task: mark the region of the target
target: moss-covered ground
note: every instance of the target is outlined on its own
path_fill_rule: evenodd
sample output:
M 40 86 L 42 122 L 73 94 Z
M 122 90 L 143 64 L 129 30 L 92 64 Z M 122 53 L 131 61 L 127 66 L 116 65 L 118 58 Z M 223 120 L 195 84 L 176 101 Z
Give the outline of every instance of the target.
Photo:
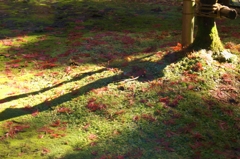
M 225 19 L 217 20 L 217 25 L 220 37 L 225 47 L 239 58 L 233 62 L 221 62 L 214 60 L 211 56 L 211 51 L 205 50 L 187 53 L 181 50 L 181 1 L 167 0 L 142 1 L 98 0 L 91 1 L 79 0 L 5 0 L 0 2 L 0 141 L 0 158 L 12 159 L 16 158 L 89 159 L 189 159 L 195 158 L 210 159 L 238 159 L 240 155 L 240 100 L 239 96 L 240 80 L 240 31 L 239 18 L 233 21 Z

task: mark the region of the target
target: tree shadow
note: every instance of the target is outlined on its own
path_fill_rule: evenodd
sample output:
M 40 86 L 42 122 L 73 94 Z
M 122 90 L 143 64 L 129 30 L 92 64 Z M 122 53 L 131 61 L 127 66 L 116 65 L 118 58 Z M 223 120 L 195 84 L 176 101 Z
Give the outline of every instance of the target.
M 29 96 L 34 95 L 45 92 L 60 86 L 64 84 L 65 84 L 76 81 L 81 80 L 81 79 L 87 77 L 85 76 L 90 76 L 96 73 L 99 73 L 105 70 L 106 69 L 100 69 L 100 70 L 88 72 L 83 73 L 80 75 L 75 76 L 75 77 L 70 80 L 61 82 L 53 86 L 49 87 L 47 87 L 38 91 L 26 93 L 24 94 L 15 95 L 6 97 L 7 98 L 0 99 L 0 103 L 11 102 L 9 101 L 15 100 Z
M 2 16 L 6 16 L 3 26 L 10 29 L 15 34 L 5 34 L 9 37 L 14 37 L 19 34 L 36 35 L 49 33 L 54 36 L 66 36 L 66 33 L 63 33 L 63 31 L 58 32 L 58 29 L 68 29 L 68 27 L 73 28 L 78 25 L 78 22 L 91 20 L 92 19 L 99 21 L 106 20 L 112 25 L 114 24 L 114 18 L 108 18 L 114 15 L 110 12 L 115 12 L 115 9 L 110 5 L 115 4 L 119 2 L 100 2 L 78 1 L 80 2 L 73 1 L 75 2 L 60 3 L 62 2 L 51 4 L 52 9 L 46 6 L 40 6 L 32 4 L 33 3 L 26 4 L 18 2 L 12 2 L 14 3 L 13 7 L 21 8 L 18 14 L 12 13 L 8 15 L 3 14 Z M 41 30 L 34 28 L 40 25 L 39 24 L 38 21 L 32 21 L 31 24 L 23 22 L 19 25 L 17 21 L 15 26 L 14 19 L 9 23 L 4 23 L 8 21 L 7 17 L 11 19 L 14 14 L 17 15 L 15 19 L 23 20 L 24 15 L 30 15 L 32 12 L 31 8 L 35 8 L 35 11 L 44 10 L 44 14 L 40 16 L 48 15 L 48 10 L 54 10 L 49 13 L 50 15 L 53 11 L 60 12 L 55 14 L 53 23 L 40 24 Z M 143 11 L 138 11 L 137 21 L 133 23 L 130 21 L 125 24 L 126 20 L 122 21 L 121 17 L 127 16 L 129 19 L 129 14 L 133 16 L 134 12 L 124 13 L 118 13 L 122 15 L 115 15 L 119 18 L 119 27 L 111 27 L 102 23 L 99 26 L 100 30 L 114 30 L 118 28 L 117 31 L 123 32 L 127 28 L 132 26 L 137 27 L 141 26 L 141 29 L 145 30 L 149 30 L 149 23 L 144 20 L 144 26 L 137 22 L 144 19 L 144 15 L 152 11 L 148 10 Z M 88 74 L 84 74 L 67 81 L 62 82 L 54 86 L 45 88 L 41 90 L 34 92 L 12 96 L 0 99 L 0 103 L 14 100 L 26 97 L 30 95 L 35 95 L 39 93 L 42 93 L 57 87 L 60 85 L 79 80 L 89 75 L 93 74 L 98 72 L 91 72 Z M 125 78 L 125 75 L 118 75 L 97 81 L 83 87 L 75 91 L 80 93 L 78 94 L 85 94 L 89 89 L 100 88 L 106 85 L 106 83 L 111 82 L 117 81 L 118 79 Z M 34 41 L 32 44 L 29 44 L 18 47 L 12 46 L 5 51 L 8 52 L 14 51 L 14 56 L 23 56 L 22 52 L 28 51 L 32 52 L 38 51 Z M 162 60 L 158 62 L 162 64 L 152 63 L 145 63 L 148 65 L 153 65 L 160 68 L 156 69 L 161 75 L 157 75 L 160 77 L 163 76 L 161 72 L 165 67 L 173 61 L 175 57 L 175 52 L 166 56 L 167 57 Z M 146 74 L 144 68 L 140 68 L 141 70 L 136 74 L 132 73 L 137 71 L 138 67 L 132 67 L 130 72 L 135 76 L 143 76 L 137 79 L 140 80 L 149 80 L 155 76 Z M 12 110 L 17 110 L 21 111 L 21 109 L 8 108 L 2 113 L 1 120 L 4 120 L 19 116 L 27 113 L 25 112 L 19 112 L 19 115 L 15 114 L 11 118 Z M 50 55 L 43 53 L 45 55 L 37 56 L 33 54 L 29 54 L 34 57 L 28 57 L 27 61 L 33 59 L 41 61 L 56 60 Z M 56 106 L 57 102 L 62 103 L 65 101 L 71 100 L 73 97 L 69 94 L 67 94 L 62 97 L 52 100 L 50 106 Z M 45 107 L 46 103 L 41 103 L 33 108 L 40 111 L 48 109 L 50 107 Z M 52 39 L 43 39 L 37 44 L 40 45 L 47 43 L 51 43 Z M 90 26 L 86 26 L 86 31 L 94 29 Z M 168 12 L 163 12 L 160 14 L 168 16 Z M 119 58 L 123 58 L 129 55 L 123 55 Z M 133 60 L 129 65 L 135 65 Z M 98 63 L 94 59 L 91 63 Z M 10 1 L 6 1 L 6 4 L 11 3 Z M 19 48 L 24 49 L 19 52 Z M 63 56 L 67 56 L 67 54 L 63 53 Z M 26 30 L 29 26 L 30 30 Z M 72 45 L 67 47 L 72 48 Z M 125 68 L 123 68 L 123 71 L 126 71 Z M 15 9 L 9 9 L 13 11 Z M 155 12 L 150 14 L 156 14 Z M 77 24 L 71 24 L 77 22 Z M 21 9 L 23 11 L 21 14 Z M 156 22 L 154 20 L 154 25 Z M 45 46 L 48 48 L 50 46 Z M 80 32 L 82 31 L 80 28 Z
M 164 107 L 158 107 L 157 103 L 151 107 L 146 106 L 146 109 L 151 111 L 151 117 L 144 112 L 137 112 L 131 111 L 132 122 L 124 124 L 121 120 L 121 115 L 112 116 L 112 118 L 106 120 L 108 114 L 102 113 L 99 111 L 86 113 L 85 111 L 73 112 L 82 118 L 95 115 L 104 121 L 111 123 L 111 121 L 119 121 L 123 127 L 112 131 L 108 135 L 104 134 L 104 138 L 88 139 L 88 144 L 82 144 L 82 142 L 74 142 L 74 144 L 69 143 L 69 147 L 65 154 L 55 154 L 51 156 L 46 156 L 49 154 L 45 154 L 41 157 L 74 159 L 83 158 L 89 159 L 120 158 L 138 159 L 139 158 L 219 158 L 219 154 L 224 158 L 237 158 L 239 155 L 239 126 L 238 111 L 233 105 L 218 101 L 210 95 L 202 94 L 194 90 L 191 91 L 183 89 L 181 84 L 175 84 L 180 91 L 175 91 L 173 81 L 169 81 L 160 85 L 156 85 L 155 89 L 167 94 L 178 95 L 183 95 L 183 99 L 176 105 L 171 105 L 164 101 L 161 103 Z M 126 77 L 112 76 L 107 78 L 101 79 L 78 89 L 78 93 L 74 95 L 69 93 L 52 100 L 49 105 L 42 103 L 35 106 L 43 111 L 62 103 L 89 92 L 89 90 L 104 87 L 109 83 L 121 81 Z M 169 64 L 176 62 L 181 59 L 179 54 L 174 53 L 165 57 L 166 63 L 165 67 Z M 82 132 L 86 134 L 88 131 L 81 122 L 78 133 Z M 18 116 L 20 115 L 13 113 L 19 109 L 9 109 L 11 114 Z M 148 80 L 146 75 L 138 78 L 140 80 Z M 128 109 L 139 107 L 139 105 L 134 105 Z M 66 147 L 63 142 L 59 147 Z M 157 92 L 159 98 L 161 94 Z M 35 118 L 33 120 L 37 121 L 39 119 Z M 155 78 L 162 77 L 157 75 Z
M 158 73 L 155 75 L 149 74 L 146 68 L 142 67 L 136 66 L 137 61 L 131 61 L 128 65 L 127 67 L 120 67 L 120 68 L 123 72 L 124 73 L 104 78 L 103 78 L 88 84 L 78 89 L 46 102 L 43 102 L 39 104 L 32 107 L 31 109 L 40 112 L 50 109 L 58 105 L 68 101 L 73 100 L 72 99 L 85 94 L 91 90 L 104 87 L 111 83 L 115 83 L 125 79 L 133 78 L 140 81 L 150 81 L 156 78 L 162 77 L 163 76 L 163 72 L 162 72 L 165 67 L 172 63 L 174 63 L 180 60 L 186 55 L 186 51 L 182 51 L 178 52 L 175 52 L 166 54 L 160 61 L 156 62 L 141 62 L 141 65 L 146 66 L 152 65 L 156 70 L 155 71 L 151 70 L 152 71 Z M 82 75 L 75 77 L 71 80 L 62 82 L 52 87 L 45 88 L 41 90 L 34 92 L 9 97 L 2 99 L 1 98 L 1 102 L 6 102 L 10 100 L 13 100 L 44 92 L 52 89 L 59 86 L 60 85 L 79 80 L 87 76 L 104 71 L 106 69 L 103 69 L 93 72 L 86 73 Z M 24 110 L 24 108 L 6 108 L 5 110 L 0 113 L 0 121 L 1 121 L 17 117 L 24 115 L 29 114 L 29 112 Z M 146 56 L 150 56 L 152 55 L 148 55 Z M 129 71 L 129 67 L 130 65 L 130 69 Z M 142 59 L 137 59 L 140 60 Z
M 95 28 L 99 30 L 118 31 L 130 30 L 133 28 L 137 29 L 140 25 L 142 31 L 149 30 L 149 25 L 157 23 L 149 20 L 145 19 L 145 14 L 157 14 L 149 9 L 135 12 L 131 10 L 129 5 L 125 4 L 129 9 L 125 13 L 117 11 L 116 6 L 120 6 L 124 3 L 120 1 L 113 1 L 115 2 L 107 1 L 102 2 L 90 1 L 82 1 L 50 2 L 48 1 L 44 2 L 40 2 L 43 4 L 31 3 L 26 3 L 15 1 L 4 1 L 0 3 L 2 6 L 3 10 L 1 11 L 0 18 L 2 18 L 1 24 L 2 30 L 9 30 L 1 34 L 0 38 L 1 40 L 26 34 L 29 35 L 52 33 L 59 29 L 63 29 L 66 31 L 71 28 L 72 29 L 76 28 L 74 23 L 83 22 L 90 23 L 84 27 L 87 31 L 91 30 Z M 163 16 L 169 17 L 173 16 L 162 10 L 159 13 Z M 168 26 L 167 30 L 168 29 L 175 29 Z M 135 19 L 133 22 L 127 20 Z M 138 13 L 138 16 L 133 15 Z
M 48 5 L 43 5 L 39 6 L 32 3 L 26 4 L 18 2 L 14 2 L 16 10 L 24 10 L 24 13 L 10 14 L 9 17 L 4 18 L 3 24 L 3 28 L 7 28 L 12 33 L 8 34 L 3 34 L 2 40 L 8 42 L 8 40 L 15 42 L 17 39 L 10 39 L 20 36 L 19 41 L 25 35 L 30 36 L 39 36 L 36 41 L 23 42 L 17 45 L 7 46 L 0 54 L 6 61 L 18 58 L 25 60 L 35 67 L 35 64 L 47 62 L 49 64 L 56 64 L 55 68 L 62 64 L 69 65 L 70 60 L 77 57 L 80 61 L 82 57 L 84 62 L 98 64 L 98 57 L 106 61 L 116 58 L 122 58 L 147 49 L 137 46 L 135 51 L 131 46 L 134 38 L 127 34 L 136 31 L 136 29 L 140 29 L 140 33 L 145 32 L 149 32 L 149 37 L 153 30 L 163 31 L 163 35 L 153 35 L 153 43 L 151 47 L 156 48 L 160 45 L 158 41 L 164 40 L 164 36 L 170 36 L 171 32 L 166 34 L 164 30 L 170 31 L 176 29 L 176 25 L 164 25 L 158 28 L 158 24 L 162 23 L 161 18 L 157 19 L 155 17 L 150 19 L 144 16 L 152 15 L 158 15 L 158 13 L 151 11 L 151 8 L 140 10 L 131 10 L 130 4 L 125 4 L 130 8 L 128 9 L 120 5 L 122 3 L 117 1 L 115 2 L 107 1 L 103 2 L 87 1 L 70 1 L 66 2 L 52 3 Z M 51 15 L 49 23 L 40 24 L 41 18 L 34 18 L 34 21 L 21 22 L 21 21 L 26 13 L 26 20 L 27 16 L 36 15 L 45 16 Z M 177 19 L 177 16 L 173 16 L 167 11 L 161 11 L 161 16 Z M 111 42 L 119 42 L 121 48 L 109 50 L 109 47 L 111 49 Z M 98 37 L 86 37 L 82 35 L 86 34 L 97 33 L 97 36 L 101 36 L 104 38 L 96 39 Z M 30 69 L 26 67 L 19 61 L 21 68 L 16 69 Z M 100 35 L 103 31 L 110 32 L 110 35 Z M 40 10 L 44 10 L 43 15 L 35 13 Z M 118 3 L 120 7 L 124 8 L 124 11 L 118 11 Z M 103 41 L 105 36 L 112 39 L 108 41 Z M 119 37 L 114 37 L 117 33 L 121 34 Z M 7 23 L 8 19 L 12 19 L 10 23 Z M 174 32 L 173 35 L 179 35 L 179 33 Z M 45 68 L 35 68 L 41 70 L 47 69 Z M 177 41 L 170 44 L 174 46 Z M 134 43 L 140 43 L 137 39 Z M 0 71 L 4 71 L 4 68 L 0 68 Z M 109 57 L 115 54 L 114 57 Z M 118 19 L 117 23 L 114 21 Z M 7 3 L 11 3 L 9 0 Z M 152 8 L 155 8 L 154 4 Z M 103 46 L 109 43 L 107 46 Z M 167 43 L 160 44 L 165 45 Z M 7 99 L 12 99 L 11 97 Z
M 188 93 L 188 101 L 183 100 L 176 106 L 172 107 L 168 105 L 160 112 L 156 108 L 155 120 L 150 120 L 150 118 L 144 118 L 144 116 L 140 116 L 138 120 L 133 121 L 133 127 L 126 127 L 121 131 L 117 133 L 109 134 L 107 138 L 94 140 L 90 143 L 80 148 L 78 142 L 73 148 L 71 152 L 60 157 L 68 159 L 87 158 L 95 158 L 97 159 L 104 158 L 154 158 L 219 158 L 219 154 L 225 158 L 236 158 L 239 156 L 238 139 L 239 124 L 235 117 L 239 113 L 235 111 L 231 114 L 227 113 L 226 106 L 233 108 L 233 106 L 215 100 L 210 96 L 201 96 L 198 92 L 192 92 Z M 237 136 L 232 136 L 233 133 Z

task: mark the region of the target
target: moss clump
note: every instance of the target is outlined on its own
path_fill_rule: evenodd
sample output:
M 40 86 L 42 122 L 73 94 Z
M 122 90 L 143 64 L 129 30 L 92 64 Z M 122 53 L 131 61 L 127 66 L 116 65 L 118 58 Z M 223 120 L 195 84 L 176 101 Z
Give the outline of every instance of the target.
M 202 49 L 211 50 L 215 53 L 213 54 L 218 54 L 225 49 L 219 37 L 217 27 L 214 18 L 198 17 L 198 22 L 197 20 L 198 28 L 198 29 L 196 37 L 193 43 L 190 47 L 194 50 L 198 50 Z

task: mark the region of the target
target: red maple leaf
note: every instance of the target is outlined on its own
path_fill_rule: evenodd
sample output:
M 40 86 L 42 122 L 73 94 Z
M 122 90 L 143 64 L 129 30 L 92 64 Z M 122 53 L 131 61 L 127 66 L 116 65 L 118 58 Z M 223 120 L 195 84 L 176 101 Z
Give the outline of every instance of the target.
M 229 74 L 223 74 L 222 76 L 222 80 L 227 83 L 230 84 L 232 83 L 232 76 Z
M 29 105 L 28 105 L 23 108 L 22 109 L 26 111 L 32 111 L 33 109 L 34 108 Z
M 23 38 L 25 37 L 19 37 L 21 36 L 17 37 L 16 41 L 21 42 L 25 42 L 28 41 Z
M 13 45 L 12 40 L 8 39 L 4 39 L 6 40 L 2 40 L 2 44 L 5 46 L 12 46 Z
M 59 119 L 55 121 L 51 124 L 52 127 L 56 127 L 60 126 L 61 123 Z
M 96 99 L 92 98 L 88 101 L 87 108 L 91 110 L 90 111 L 96 112 L 94 111 L 105 109 L 106 107 L 106 105 L 98 102 L 97 103 Z
M 44 127 L 38 129 L 39 132 L 44 132 L 46 134 L 51 134 L 55 132 L 55 131 L 49 128 L 44 126 Z
M 51 151 L 49 149 L 45 148 L 42 149 L 42 154 L 47 154 Z
M 64 134 L 53 134 L 55 133 L 49 135 L 53 138 L 57 138 L 64 137 L 66 135 Z
M 84 130 L 88 130 L 88 129 L 90 125 L 90 123 L 88 123 L 84 126 L 83 127 Z
M 137 115 L 133 117 L 133 121 L 139 121 L 140 119 L 141 118 Z
M 72 110 L 69 108 L 63 107 L 61 107 L 57 109 L 57 112 L 60 113 L 70 113 L 68 114 L 72 113 Z
M 182 49 L 182 44 L 181 43 L 177 43 L 177 45 L 171 48 L 175 51 L 181 51 Z
M 33 110 L 32 115 L 33 116 L 35 117 L 36 116 L 40 113 L 39 112 L 36 108 L 36 110 Z
M 194 144 L 190 144 L 190 147 L 193 149 L 197 149 L 203 146 L 204 146 L 203 143 L 196 141 Z
M 118 115 L 123 114 L 125 111 L 126 110 L 120 110 L 116 112 L 113 114 Z
M 203 70 L 203 66 L 202 65 L 200 62 L 197 62 L 192 68 L 192 70 L 198 72 Z
M 67 66 L 64 70 L 64 72 L 67 72 L 65 73 L 70 74 L 71 70 L 72 72 L 72 67 L 71 66 Z
M 98 95 L 104 93 L 102 92 L 108 91 L 108 87 L 101 87 L 103 88 L 93 89 L 91 91 Z
M 35 76 L 43 76 L 44 74 L 44 72 L 39 72 L 34 75 Z
M 97 139 L 98 138 L 97 135 L 93 134 L 90 134 L 88 137 L 88 139 L 93 140 Z
M 122 42 L 123 44 L 132 45 L 136 42 L 135 41 L 132 37 L 126 36 L 125 35 L 122 39 Z
M 58 65 L 54 63 L 44 62 L 45 63 L 41 63 L 40 68 L 45 69 L 53 68 L 54 67 Z
M 150 114 L 142 114 L 141 117 L 146 120 L 150 122 L 153 122 L 157 120 Z
M 219 121 L 218 124 L 221 129 L 224 130 L 228 129 L 228 125 L 227 122 L 221 121 Z
M 175 120 L 174 119 L 171 119 L 163 121 L 164 124 L 167 125 L 171 125 L 175 124 Z
M 7 122 L 2 126 L 6 129 L 7 129 L 7 133 L 5 133 L 5 135 L 0 138 L 3 139 L 10 137 L 12 138 L 15 137 L 16 134 L 20 132 L 25 131 L 23 130 L 30 127 L 30 125 L 20 124 L 16 124 L 15 122 L 9 121 Z
M 14 68 L 18 68 L 22 65 L 15 63 L 17 64 L 12 64 L 11 67 Z
M 197 140 L 201 140 L 205 138 L 199 133 L 197 131 L 196 133 L 192 133 L 192 137 L 196 139 Z
M 176 133 L 169 130 L 168 129 L 165 133 L 165 134 L 167 137 L 171 137 L 175 135 L 176 135 Z
M 169 102 L 169 97 L 162 97 L 158 99 L 160 100 L 159 101 L 163 103 L 168 104 Z

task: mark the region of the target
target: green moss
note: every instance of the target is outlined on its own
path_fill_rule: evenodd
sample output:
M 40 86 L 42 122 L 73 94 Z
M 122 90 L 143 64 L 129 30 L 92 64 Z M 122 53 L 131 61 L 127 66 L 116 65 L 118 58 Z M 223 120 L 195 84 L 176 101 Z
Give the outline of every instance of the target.
M 33 31 L 39 17 L 38 12 L 34 12 L 23 20 L 19 18 L 25 15 L 10 17 L 21 7 L 29 7 L 30 12 L 39 6 L 31 7 L 33 0 L 28 4 L 20 2 L 13 3 L 9 1 L 10 10 L 15 10 L 5 20 L 11 20 L 23 24 L 29 24 L 26 19 L 30 20 L 32 25 L 27 25 L 28 32 L 23 33 L 10 27 L 3 28 L 9 30 L 9 39 L 13 41 L 13 45 L 5 46 L 0 44 L 0 158 L 12 159 L 19 158 L 64 158 L 68 159 L 81 158 L 173 158 L 197 158 L 198 150 L 201 151 L 202 158 L 219 158 L 219 155 L 214 153 L 218 149 L 224 152 L 227 147 L 226 154 L 236 153 L 239 136 L 237 124 L 239 109 L 236 105 L 238 98 L 237 90 L 238 84 L 239 65 L 235 63 L 220 63 L 212 59 L 208 51 L 194 52 L 176 61 L 172 46 L 176 45 L 180 38 L 181 27 L 179 18 L 181 14 L 175 6 L 147 1 L 139 3 L 122 1 L 104 1 L 58 0 L 52 1 L 63 13 L 65 19 L 58 22 L 69 24 L 61 27 L 51 27 L 39 33 Z M 51 26 L 52 14 L 41 19 L 42 27 L 46 24 Z M 93 12 L 105 13 L 100 17 L 91 17 Z M 209 32 L 213 32 L 212 37 L 216 35 L 216 28 L 211 28 Z M 96 111 L 92 111 L 88 106 L 99 107 Z M 197 152 L 192 147 L 195 143 L 199 146 Z M 226 93 L 227 96 L 220 99 L 214 99 Z M 162 12 L 153 12 L 152 9 L 159 10 L 160 6 Z M 27 125 L 31 126 L 19 131 L 18 130 Z M 15 130 L 13 138 L 8 135 Z M 47 64 L 53 67 L 41 67 Z M 48 0 L 40 0 L 41 4 Z M 198 133 L 203 136 L 198 139 Z M 119 25 L 115 25 L 116 19 Z M 179 24 L 172 23 L 179 21 Z M 49 131 L 44 132 L 43 128 Z
M 197 33 L 193 43 L 190 47 L 191 48 L 194 50 L 200 50 L 202 49 L 211 50 L 215 53 L 213 54 L 219 54 L 222 50 L 223 52 L 224 48 L 219 36 L 216 24 L 214 18 L 198 17 L 197 22 L 197 27 L 198 25 L 197 32 Z
M 210 46 L 210 50 L 212 50 L 214 52 L 218 53 L 224 50 L 224 47 L 222 43 L 218 34 L 218 32 L 217 27 L 215 22 L 214 25 L 211 31 L 210 35 L 209 35 L 212 41 L 211 45 Z

